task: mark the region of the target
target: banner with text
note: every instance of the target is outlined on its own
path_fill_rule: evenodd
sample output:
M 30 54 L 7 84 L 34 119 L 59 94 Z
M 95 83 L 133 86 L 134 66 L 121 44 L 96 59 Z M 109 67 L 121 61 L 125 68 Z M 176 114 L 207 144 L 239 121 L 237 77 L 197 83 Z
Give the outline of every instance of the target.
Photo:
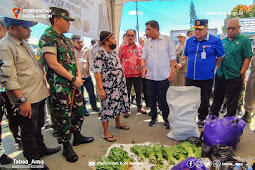
M 107 4 L 105 0 L 9 0 L 7 1 L 0 1 L 0 15 L 18 19 L 25 20 L 36 21 L 50 26 L 49 18 L 51 17 L 49 7 L 59 7 L 65 9 L 70 12 L 70 16 L 76 20 L 71 22 L 70 33 L 76 34 L 88 37 L 93 38 L 99 39 L 99 33 L 102 31 L 110 31 L 109 13 L 108 12 Z

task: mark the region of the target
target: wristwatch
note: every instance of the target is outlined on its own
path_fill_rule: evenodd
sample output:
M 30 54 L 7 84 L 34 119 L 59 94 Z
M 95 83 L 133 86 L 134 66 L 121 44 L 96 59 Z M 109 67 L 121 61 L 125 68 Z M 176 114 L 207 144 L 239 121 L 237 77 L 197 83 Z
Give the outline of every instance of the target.
M 24 97 L 21 97 L 18 101 L 18 103 L 24 103 L 28 100 Z
M 74 76 L 71 81 L 73 83 L 75 80 L 76 82 L 76 77 Z

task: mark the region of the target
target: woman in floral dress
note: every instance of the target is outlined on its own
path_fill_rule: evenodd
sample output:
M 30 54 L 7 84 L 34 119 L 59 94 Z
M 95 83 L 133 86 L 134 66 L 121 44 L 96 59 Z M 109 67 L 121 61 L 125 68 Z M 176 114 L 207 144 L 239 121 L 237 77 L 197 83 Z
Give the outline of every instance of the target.
M 115 119 L 116 123 L 116 128 L 127 130 L 130 128 L 120 122 L 120 113 L 124 113 L 127 114 L 130 108 L 128 98 L 126 85 L 126 81 L 122 67 L 119 59 L 117 53 L 113 51 L 116 47 L 116 41 L 114 35 L 111 33 L 103 30 L 100 34 L 100 41 L 102 46 L 99 51 L 98 51 L 94 60 L 94 69 L 95 77 L 99 91 L 99 95 L 101 102 L 102 110 L 100 111 L 101 115 L 102 124 L 104 129 L 104 135 L 101 137 L 109 142 L 113 142 L 117 140 L 109 133 L 108 124 L 110 119 Z

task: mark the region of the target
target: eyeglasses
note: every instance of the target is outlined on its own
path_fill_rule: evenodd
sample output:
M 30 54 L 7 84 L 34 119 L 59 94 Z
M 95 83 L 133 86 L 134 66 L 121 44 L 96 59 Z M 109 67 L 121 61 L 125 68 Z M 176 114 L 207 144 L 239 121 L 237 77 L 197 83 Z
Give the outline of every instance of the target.
M 235 27 L 228 27 L 226 28 L 229 32 L 229 30 L 235 30 L 237 28 Z
M 136 35 L 132 34 L 134 35 L 125 35 L 128 37 L 134 37 Z

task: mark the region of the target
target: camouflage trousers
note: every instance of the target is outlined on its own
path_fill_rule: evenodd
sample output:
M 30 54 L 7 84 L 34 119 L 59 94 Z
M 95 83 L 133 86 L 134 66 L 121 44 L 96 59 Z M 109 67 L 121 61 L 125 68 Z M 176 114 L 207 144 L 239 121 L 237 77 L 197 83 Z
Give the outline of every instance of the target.
M 76 133 L 80 131 L 81 129 L 84 118 L 83 117 L 84 113 L 83 102 L 83 95 L 81 92 L 80 88 L 75 90 L 74 98 L 72 108 L 72 110 L 70 110 L 73 90 L 71 89 L 67 92 L 62 92 L 54 93 L 52 94 L 53 114 L 54 118 L 56 121 L 56 125 L 55 125 L 57 132 L 57 137 L 58 143 L 68 142 L 71 138 L 71 133 Z

